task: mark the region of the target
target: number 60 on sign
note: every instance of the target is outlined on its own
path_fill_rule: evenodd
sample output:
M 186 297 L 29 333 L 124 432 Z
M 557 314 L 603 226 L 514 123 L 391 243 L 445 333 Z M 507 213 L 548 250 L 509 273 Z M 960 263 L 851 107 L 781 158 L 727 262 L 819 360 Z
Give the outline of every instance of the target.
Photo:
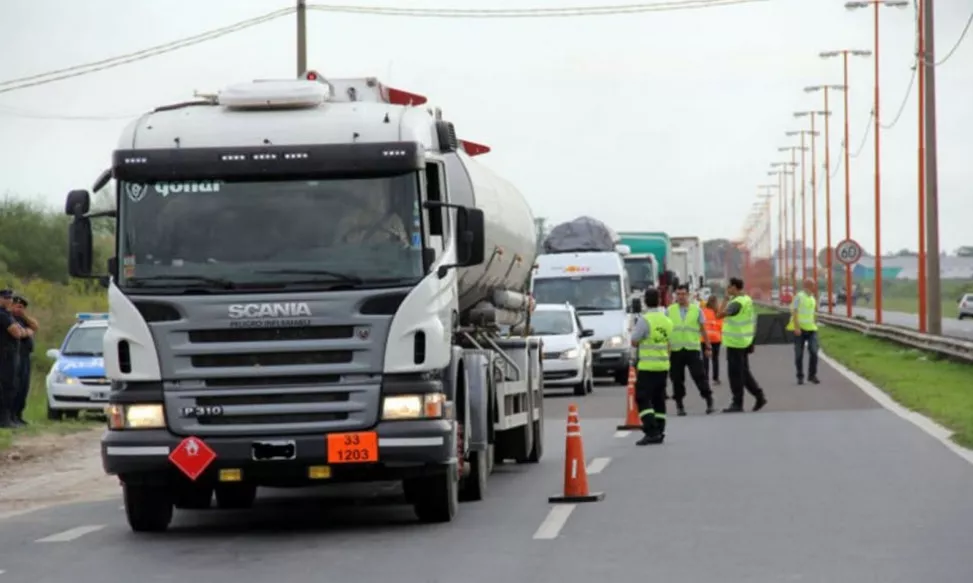
M 861 246 L 855 241 L 851 239 L 845 239 L 836 245 L 834 251 L 836 260 L 841 263 L 847 265 L 852 265 L 858 262 L 861 258 L 863 254 Z

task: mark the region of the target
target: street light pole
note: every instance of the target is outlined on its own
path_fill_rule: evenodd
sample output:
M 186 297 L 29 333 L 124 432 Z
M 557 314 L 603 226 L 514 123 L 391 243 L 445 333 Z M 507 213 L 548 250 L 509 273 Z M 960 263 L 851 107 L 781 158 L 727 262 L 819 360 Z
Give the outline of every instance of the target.
M 936 109 L 935 63 L 934 9 L 932 0 L 922 0 L 923 8 L 923 58 L 918 65 L 925 69 L 924 87 L 925 91 L 924 100 L 925 111 L 924 132 L 925 172 L 925 211 L 927 243 L 926 272 L 927 279 L 929 332 L 938 335 L 942 335 L 942 304 L 940 258 L 938 195 L 938 155 Z
M 843 163 L 844 167 L 845 205 L 845 239 L 851 239 L 851 204 L 850 181 L 850 152 L 849 95 L 850 91 L 849 80 L 849 56 L 868 57 L 872 54 L 869 50 L 851 49 L 844 49 L 842 50 L 821 52 L 819 56 L 825 59 L 841 56 L 843 65 L 843 77 L 844 97 L 843 102 L 844 130 L 844 137 L 842 147 L 844 155 Z M 853 274 L 851 265 L 845 265 L 846 316 L 850 318 L 853 314 Z
M 874 320 L 876 324 L 882 324 L 883 277 L 882 268 L 881 223 L 881 182 L 880 135 L 881 131 L 880 104 L 880 62 L 879 58 L 880 44 L 879 40 L 880 20 L 880 10 L 881 6 L 896 7 L 908 7 L 908 2 L 904 0 L 866 0 L 845 2 L 846 8 L 851 9 L 864 8 L 870 6 L 874 7 L 874 96 L 873 100 L 874 142 L 874 187 L 875 221 L 874 308 L 875 315 Z
M 832 217 L 831 204 L 831 178 L 830 143 L 830 121 L 831 113 L 828 93 L 832 90 L 845 91 L 845 85 L 817 85 L 804 88 L 807 93 L 822 91 L 824 96 L 824 105 L 825 119 L 824 124 L 825 158 L 824 170 L 826 191 L 825 195 L 826 231 L 826 247 L 827 255 L 825 263 L 827 272 L 826 279 L 827 283 L 828 305 L 829 314 L 833 314 L 834 307 L 833 270 L 834 257 L 831 222 Z
M 296 19 L 297 28 L 296 39 L 297 46 L 296 47 L 297 77 L 300 78 L 307 72 L 307 46 L 306 23 L 306 0 L 297 0 Z
M 801 166 L 801 219 L 802 223 L 801 240 L 802 247 L 801 252 L 802 280 L 807 279 L 807 229 L 806 196 L 806 153 L 808 149 L 806 145 L 806 137 L 810 132 L 807 130 L 798 130 L 785 133 L 789 136 L 800 136 Z
M 795 112 L 795 117 L 810 117 L 811 128 L 809 133 L 811 137 L 811 187 L 812 209 L 811 213 L 812 221 L 812 241 L 811 245 L 812 267 L 812 277 L 816 283 L 819 281 L 818 272 L 818 261 L 817 257 L 818 251 L 817 232 L 817 192 L 818 188 L 817 175 L 816 138 L 819 134 L 816 130 L 816 116 L 823 116 L 826 121 L 831 112 L 824 110 L 812 110 L 810 111 Z

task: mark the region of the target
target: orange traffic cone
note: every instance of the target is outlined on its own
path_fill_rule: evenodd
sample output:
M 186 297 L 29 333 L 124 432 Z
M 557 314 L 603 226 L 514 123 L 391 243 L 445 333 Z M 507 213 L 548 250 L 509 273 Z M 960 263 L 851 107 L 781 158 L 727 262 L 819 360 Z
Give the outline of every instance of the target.
M 624 424 L 617 426 L 617 430 L 638 430 L 642 429 L 642 425 L 635 396 L 636 372 L 634 367 L 630 367 L 627 390 L 627 395 L 626 416 Z
M 549 497 L 549 503 L 571 503 L 601 501 L 604 497 L 604 492 L 589 493 L 586 465 L 577 406 L 571 403 L 568 412 L 566 442 L 564 483 L 563 495 Z

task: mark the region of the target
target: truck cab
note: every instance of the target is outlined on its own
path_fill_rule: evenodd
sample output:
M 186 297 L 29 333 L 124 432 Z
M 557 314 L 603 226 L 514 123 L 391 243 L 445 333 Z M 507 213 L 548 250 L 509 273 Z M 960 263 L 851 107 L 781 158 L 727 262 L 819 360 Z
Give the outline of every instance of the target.
M 533 217 L 521 194 L 471 159 L 485 148 L 456 138 L 455 128 L 423 96 L 384 86 L 374 78 L 327 79 L 311 71 L 302 79 L 240 83 L 206 99 L 157 108 L 132 122 L 123 132 L 108 170 L 92 190 L 116 180 L 116 209 L 94 213 L 86 189 L 69 192 L 64 211 L 71 217 L 69 263 L 72 277 L 99 278 L 108 289 L 109 325 L 104 338 L 104 363 L 111 386 L 102 455 L 105 472 L 120 477 L 129 525 L 136 531 L 165 531 L 175 508 L 209 508 L 214 495 L 220 508 L 249 507 L 259 486 L 310 486 L 331 482 L 401 481 L 420 521 L 452 521 L 460 499 L 480 500 L 494 462 L 510 458 L 535 464 L 541 454 L 542 389 L 539 340 L 498 338 L 497 325 L 519 321 L 527 314 L 526 281 L 534 256 Z M 101 275 L 92 266 L 92 219 L 116 219 L 116 256 Z

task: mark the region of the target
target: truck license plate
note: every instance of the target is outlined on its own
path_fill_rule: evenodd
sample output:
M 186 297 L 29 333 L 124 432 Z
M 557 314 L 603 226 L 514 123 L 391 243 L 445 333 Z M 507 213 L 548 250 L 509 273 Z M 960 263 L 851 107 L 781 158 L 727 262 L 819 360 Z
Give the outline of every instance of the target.
M 267 441 L 265 442 L 256 442 L 252 443 L 252 459 L 255 461 L 267 461 L 292 460 L 296 458 L 296 441 Z
M 378 437 L 376 432 L 357 432 L 353 433 L 341 433 L 329 434 L 327 438 L 328 444 L 328 460 L 330 464 L 355 463 L 374 463 L 378 461 Z
M 91 393 L 91 401 L 107 401 L 109 397 L 109 391 L 97 391 Z

